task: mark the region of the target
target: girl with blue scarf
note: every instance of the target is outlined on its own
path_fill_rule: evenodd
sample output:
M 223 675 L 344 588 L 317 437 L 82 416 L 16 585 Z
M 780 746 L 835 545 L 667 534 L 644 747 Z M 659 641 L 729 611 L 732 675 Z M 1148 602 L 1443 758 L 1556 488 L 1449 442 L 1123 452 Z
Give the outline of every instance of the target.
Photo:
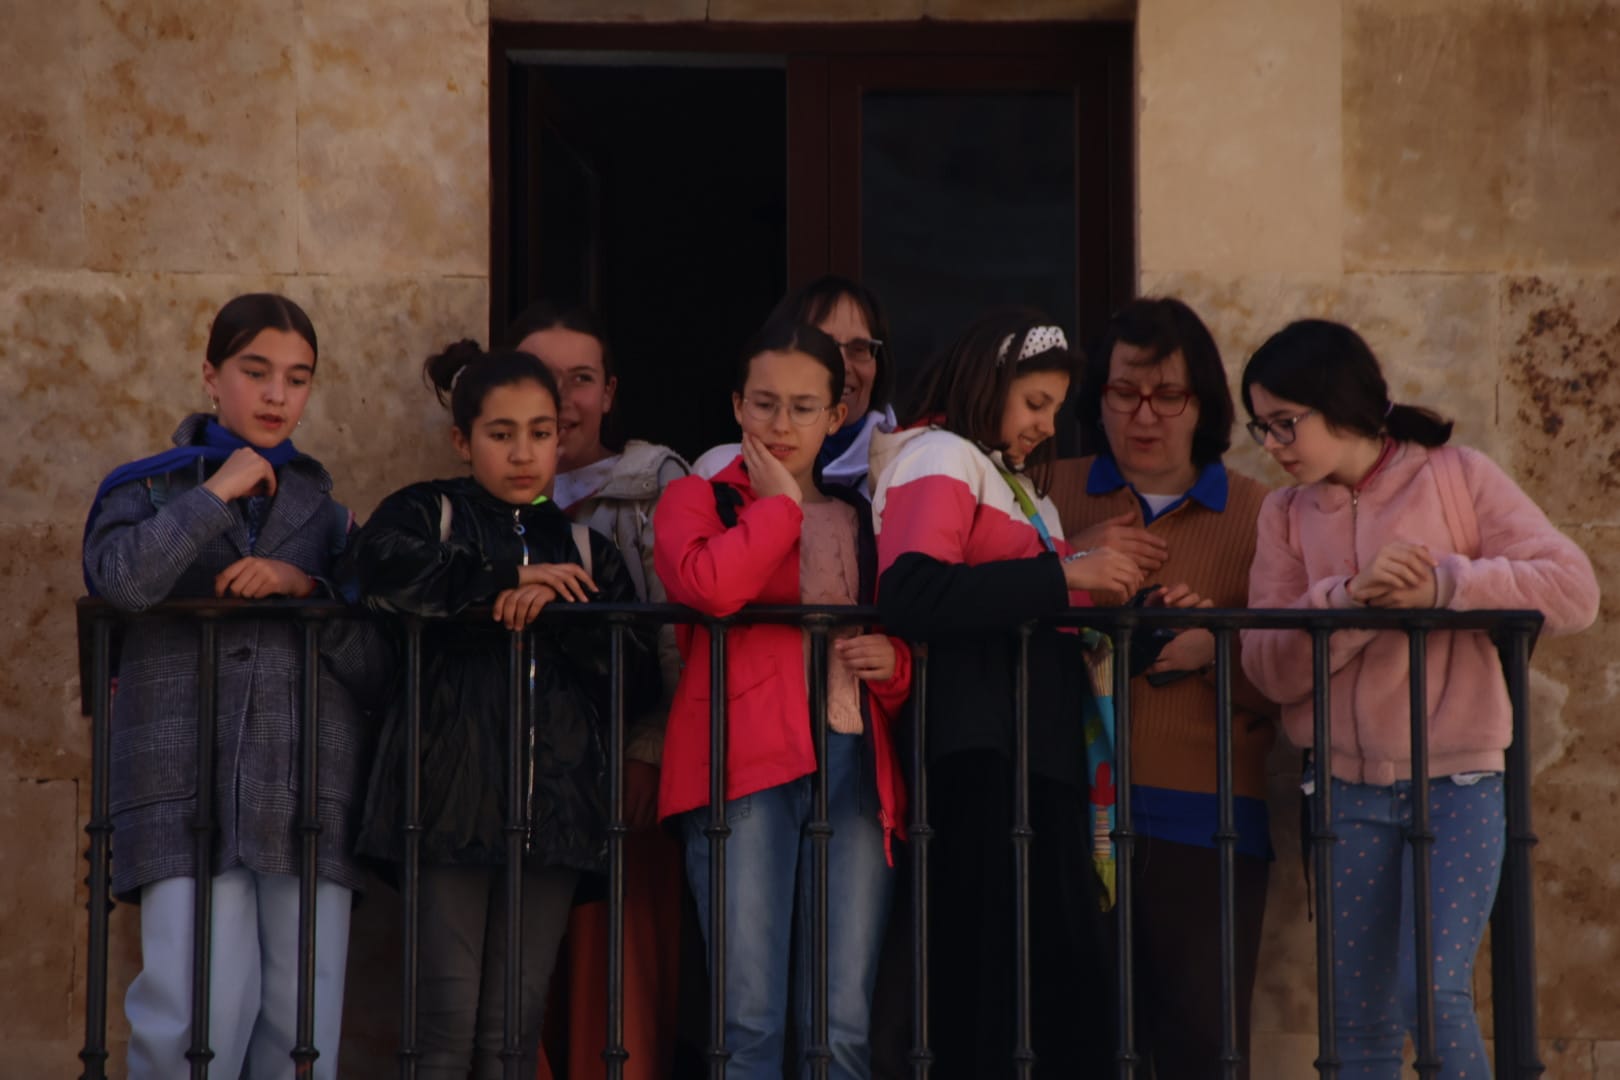
M 307 315 L 289 299 L 252 293 L 226 303 L 211 327 L 201 379 L 218 415 L 192 414 L 174 432 L 175 448 L 115 469 L 100 486 L 86 522 L 83 563 L 87 588 L 116 607 L 136 612 L 170 599 L 338 596 L 332 570 L 353 526 L 349 512 L 331 498 L 332 478 L 288 439 L 308 402 L 317 360 L 317 337 Z M 214 805 L 209 1043 L 216 1075 L 292 1076 L 297 1014 L 299 753 L 301 736 L 302 629 L 291 620 L 227 620 L 217 624 Z M 193 908 L 198 889 L 192 826 L 197 816 L 196 734 L 199 639 L 194 623 L 146 623 L 122 641 L 111 722 L 114 895 L 140 904 L 143 965 L 125 997 L 130 1029 L 128 1075 L 133 1079 L 180 1076 L 190 1071 Z M 377 675 L 379 638 L 366 624 L 332 621 L 322 630 L 319 696 L 315 1017 L 318 1078 L 336 1076 L 351 898 L 361 883 L 349 824 L 363 752 L 362 708 L 367 672 Z

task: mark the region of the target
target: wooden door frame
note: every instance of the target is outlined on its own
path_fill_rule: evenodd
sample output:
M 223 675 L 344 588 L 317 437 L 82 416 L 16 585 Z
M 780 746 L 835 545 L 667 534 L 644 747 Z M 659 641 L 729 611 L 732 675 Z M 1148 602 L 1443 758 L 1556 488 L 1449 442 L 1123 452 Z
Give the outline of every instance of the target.
M 849 198 L 849 182 L 837 183 L 829 164 L 839 156 L 821 149 L 835 145 L 832 121 L 833 66 L 904 69 L 912 58 L 944 55 L 971 56 L 986 70 L 1041 72 L 1046 84 L 1066 70 L 1090 107 L 1077 108 L 1076 155 L 1101 152 L 1108 167 L 1098 170 L 1077 159 L 1077 253 L 1102 252 L 1101 257 L 1076 261 L 1077 329 L 1082 341 L 1099 333 L 1108 315 L 1135 292 L 1134 26 L 1129 23 L 906 23 L 775 25 L 710 23 L 649 25 L 493 22 L 490 26 L 490 315 L 492 336 L 502 331 L 509 298 L 511 125 L 510 70 L 523 53 L 544 50 L 773 55 L 786 58 L 788 106 L 788 281 L 793 285 L 833 269 L 858 270 L 858 247 L 851 265 L 847 239 L 833 235 L 841 200 Z M 858 131 L 837 133 L 838 145 L 858 152 Z

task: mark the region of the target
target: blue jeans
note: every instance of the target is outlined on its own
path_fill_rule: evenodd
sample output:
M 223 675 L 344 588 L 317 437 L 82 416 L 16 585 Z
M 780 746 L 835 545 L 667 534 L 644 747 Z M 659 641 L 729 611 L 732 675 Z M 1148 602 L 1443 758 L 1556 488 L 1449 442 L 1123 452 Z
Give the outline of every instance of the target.
M 1409 1032 L 1416 1039 L 1418 995 L 1415 954 L 1412 854 L 1405 840 L 1412 823 L 1412 784 L 1404 781 L 1389 787 L 1351 784 L 1333 780 L 1334 828 L 1339 840 L 1333 849 L 1335 977 L 1338 1046 L 1345 1077 L 1400 1078 L 1403 1043 Z M 1497 891 L 1505 842 L 1503 778 L 1495 773 L 1466 786 L 1443 777 L 1430 781 L 1430 823 L 1435 836 L 1431 865 L 1435 1040 L 1443 1080 L 1490 1077 L 1490 1065 L 1477 1023 L 1472 995 L 1473 965 Z
M 801 1057 L 811 1042 L 812 992 L 813 845 L 807 830 L 814 806 L 814 775 L 727 801 L 725 814 L 732 832 L 725 845 L 725 1038 L 731 1055 L 726 1075 L 733 1080 L 781 1080 L 792 964 L 793 1000 Z M 891 903 L 894 873 L 886 862 L 873 763 L 862 736 L 829 733 L 827 768 L 831 835 L 828 844 L 828 1011 L 832 1077 L 862 1080 L 870 1076 L 869 1021 L 877 964 Z M 682 815 L 686 870 L 707 945 L 710 907 L 708 808 Z

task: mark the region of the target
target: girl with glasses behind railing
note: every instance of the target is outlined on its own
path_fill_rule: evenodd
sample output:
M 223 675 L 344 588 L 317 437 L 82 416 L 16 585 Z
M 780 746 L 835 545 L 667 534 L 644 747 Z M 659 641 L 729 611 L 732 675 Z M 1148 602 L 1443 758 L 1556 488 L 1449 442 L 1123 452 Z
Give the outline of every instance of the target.
M 841 403 L 847 408 L 845 422 L 823 442 L 817 456 L 822 482 L 859 489 L 869 496 L 869 445 L 873 433 L 892 430 L 896 419 L 891 403 L 895 385 L 895 364 L 888 340 L 890 332 L 884 310 L 875 293 L 850 278 L 827 274 L 788 294 L 774 308 L 769 319 L 785 318 L 814 326 L 833 338 L 842 355 L 845 374 Z M 694 473 L 711 477 L 739 454 L 739 444 L 726 444 L 703 453 L 693 465 Z
M 830 336 L 788 318 L 772 317 L 745 349 L 732 403 L 742 434 L 741 454 L 712 480 L 692 476 L 672 483 L 658 507 L 656 561 L 670 598 L 711 616 L 729 616 L 749 604 L 869 604 L 875 583 L 873 534 L 865 500 L 845 487 L 818 484 L 817 453 L 845 419 L 842 357 Z M 726 695 L 724 936 L 724 1033 L 730 1078 L 781 1080 L 791 997 L 801 1063 L 812 1046 L 813 820 L 817 764 L 809 696 L 805 631 L 795 625 L 754 624 L 731 627 L 726 634 Z M 891 723 L 908 696 L 910 653 L 899 639 L 858 631 L 833 633 L 825 683 L 828 757 L 821 762 L 828 793 L 827 1011 L 831 1077 L 854 1080 L 870 1076 L 868 1028 L 876 969 L 893 890 L 891 842 L 903 822 L 903 786 L 892 743 Z M 668 722 L 659 816 L 677 819 L 685 844 L 687 875 L 711 946 L 710 840 L 710 634 L 699 625 L 679 634 L 685 665 Z
M 1083 711 L 1091 692 L 1081 636 L 1039 626 L 1028 633 L 1028 760 L 1017 761 L 1015 730 L 1021 625 L 1090 602 L 1091 590 L 1130 597 L 1143 573 L 1131 556 L 1106 546 L 1090 551 L 1071 550 L 1047 493 L 1056 417 L 1082 364 L 1061 330 L 1034 312 L 997 313 L 974 324 L 924 375 L 896 433 L 875 435 L 872 450 L 880 575 L 878 604 L 889 627 L 928 646 L 926 740 L 930 815 L 928 985 L 935 1078 L 977 1080 L 1013 1075 L 1014 1052 L 1036 1054 L 1036 1075 L 1065 1078 L 1106 1076 L 1113 1051 L 1111 973 L 1102 918 L 1102 888 L 1094 863 Z M 1018 892 L 1014 826 L 1033 829 L 1025 897 Z M 1023 766 L 1028 768 L 1028 821 L 1016 821 L 1013 798 Z M 1020 1002 L 1019 949 L 1028 949 L 1030 996 Z M 1023 900 L 1028 901 L 1028 940 L 1014 936 Z M 1034 1042 L 1019 1046 L 1026 1019 Z
M 1447 447 L 1452 425 L 1426 409 L 1392 402 L 1376 357 L 1358 334 L 1341 324 L 1310 319 L 1291 324 L 1260 346 L 1243 371 L 1242 392 L 1250 433 L 1298 484 L 1270 494 L 1262 510 L 1248 602 L 1255 608 L 1535 609 L 1551 634 L 1582 630 L 1596 619 L 1599 591 L 1589 560 L 1494 463 L 1477 450 Z M 1399 1078 L 1405 1038 L 1418 1035 L 1418 960 L 1415 955 L 1413 861 L 1407 842 L 1413 826 L 1410 643 L 1402 632 L 1346 630 L 1330 637 L 1331 776 L 1307 768 L 1306 793 L 1332 784 L 1333 886 L 1334 972 L 1335 1037 L 1344 1076 Z M 1472 998 L 1472 967 L 1496 896 L 1504 847 L 1503 757 L 1511 735 L 1511 708 L 1497 652 L 1484 632 L 1433 632 L 1425 636 L 1425 672 L 1431 854 L 1435 1073 L 1444 1080 L 1490 1075 Z M 1258 688 L 1283 706 L 1283 726 L 1297 746 L 1313 745 L 1313 639 L 1304 631 L 1243 631 L 1243 666 Z
M 221 621 L 212 663 L 216 689 L 214 791 L 197 792 L 199 637 L 195 623 L 177 620 L 143 624 L 123 637 L 111 726 L 112 891 L 121 899 L 141 903 L 142 969 L 128 988 L 129 1078 L 147 1080 L 187 1075 L 192 1044 L 193 929 L 198 795 L 213 802 L 208 1044 L 215 1076 L 291 1077 L 298 1013 L 300 795 L 297 764 L 303 726 L 303 627 L 291 620 Z M 334 567 L 354 527 L 349 512 L 331 498 L 332 477 L 290 441 L 311 395 L 317 361 L 316 331 L 301 307 L 279 295 L 249 294 L 230 300 L 213 319 L 201 379 L 216 414 L 193 414 L 174 432 L 175 449 L 116 469 L 101 485 L 87 523 L 83 564 L 89 591 L 130 612 L 180 598 L 342 597 Z M 351 900 L 365 878 L 352 856 L 352 810 L 359 794 L 366 739 L 362 709 L 384 673 L 382 639 L 367 622 L 333 621 L 322 627 L 319 682 L 317 883 L 315 887 L 314 1078 L 337 1075 Z
M 638 596 L 622 556 L 607 538 L 571 522 L 549 497 L 558 456 L 558 388 L 542 361 L 524 352 L 487 353 L 465 340 L 428 359 L 423 371 L 452 414 L 451 441 L 472 476 L 413 484 L 386 498 L 361 531 L 354 552 L 365 601 L 379 611 L 423 617 L 421 685 L 404 687 L 386 722 L 368 790 L 360 846 L 362 854 L 405 864 L 408 826 L 419 826 L 421 868 L 419 886 L 418 1078 L 431 1080 L 493 1080 L 503 1075 L 503 1052 L 516 1051 L 521 1076 L 534 1077 L 548 984 L 578 878 L 606 870 L 605 721 L 609 690 L 609 632 L 604 623 L 538 624 L 526 636 L 518 672 L 511 671 L 512 632 L 526 629 L 553 602 L 634 603 Z M 649 644 L 636 635 L 625 650 L 626 715 L 648 705 L 656 694 Z M 516 1048 L 505 1043 L 508 966 L 519 965 L 521 1007 Z M 421 695 L 419 762 L 407 760 L 407 694 Z M 510 912 L 506 879 L 515 851 L 521 866 L 521 913 Z M 420 822 L 407 822 L 408 779 L 414 763 L 420 768 Z M 482 627 L 447 618 L 483 603 L 493 605 L 493 620 Z M 514 680 L 521 714 L 514 747 L 511 712 Z M 519 925 L 521 951 L 510 946 L 509 922 Z M 516 755 L 518 791 L 508 777 Z

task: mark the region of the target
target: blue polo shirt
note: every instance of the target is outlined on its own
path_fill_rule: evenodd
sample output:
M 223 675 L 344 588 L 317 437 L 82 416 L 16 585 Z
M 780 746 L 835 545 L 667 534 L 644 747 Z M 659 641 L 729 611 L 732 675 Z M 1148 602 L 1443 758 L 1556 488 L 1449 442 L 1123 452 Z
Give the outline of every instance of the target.
M 1218 799 L 1214 793 L 1195 792 L 1133 784 L 1131 798 L 1133 826 L 1137 833 L 1176 843 L 1213 849 L 1218 817 Z M 1087 477 L 1086 494 L 1101 497 L 1129 487 L 1139 504 L 1146 524 L 1192 501 L 1217 514 L 1225 511 L 1229 493 L 1228 477 L 1224 465 L 1218 461 L 1202 466 L 1192 487 L 1158 513 L 1124 477 L 1111 455 L 1097 455 Z M 1237 847 L 1239 853 L 1268 860 L 1274 858 L 1270 837 L 1268 806 L 1264 800 L 1234 795 L 1234 823 L 1239 836 Z

